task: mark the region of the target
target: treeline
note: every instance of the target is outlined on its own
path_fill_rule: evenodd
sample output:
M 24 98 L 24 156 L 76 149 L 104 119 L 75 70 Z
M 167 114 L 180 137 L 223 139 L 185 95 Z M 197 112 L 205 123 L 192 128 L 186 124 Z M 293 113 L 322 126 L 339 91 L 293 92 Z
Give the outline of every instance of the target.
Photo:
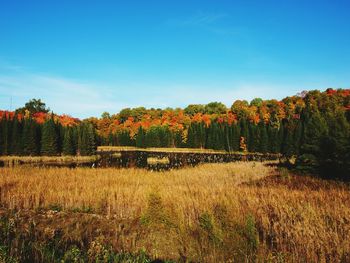
M 284 153 L 290 155 L 298 154 L 298 142 L 300 141 L 301 133 L 300 127 L 294 131 L 292 135 L 283 127 L 288 125 L 288 122 L 282 123 L 280 127 L 273 127 L 262 122 L 257 125 L 246 120 L 246 119 L 242 119 L 236 123 L 229 124 L 226 122 L 221 122 L 213 121 L 208 127 L 204 122 L 196 123 L 198 122 L 190 123 L 185 134 L 181 131 L 172 130 L 167 126 L 151 126 L 148 130 L 140 126 L 134 137 L 129 130 L 123 130 L 114 134 L 109 134 L 109 137 L 103 140 L 104 144 L 118 146 L 134 146 L 143 148 L 150 147 L 204 148 L 218 150 L 225 150 L 230 152 L 239 151 L 243 151 L 267 153 Z M 299 122 L 294 120 L 295 125 L 299 126 Z
M 96 135 L 93 126 L 89 123 L 83 123 L 71 127 L 69 126 L 63 127 L 53 116 L 48 118 L 42 125 L 30 117 L 20 119 L 16 114 L 11 118 L 2 118 L 0 124 L 0 155 L 25 155 L 32 156 L 41 155 L 45 156 L 66 155 L 92 155 L 96 153 Z
M 339 89 L 337 90 L 329 89 L 323 92 L 317 91 L 304 92 L 291 97 L 287 97 L 280 101 L 274 100 L 264 100 L 257 98 L 250 102 L 239 100 L 235 101 L 230 108 L 219 102 L 213 102 L 206 105 L 190 105 L 184 109 L 148 109 L 141 107 L 132 109 L 128 108 L 122 110 L 117 114 L 103 113 L 102 118 L 90 118 L 82 121 L 66 116 L 59 116 L 49 113 L 44 103 L 39 100 L 32 100 L 14 113 L 0 112 L 0 155 L 58 155 L 62 154 L 71 155 L 89 155 L 95 153 L 97 145 L 106 145 L 148 147 L 178 147 L 203 148 L 230 151 L 243 151 L 267 153 L 280 153 L 287 158 L 296 157 L 296 168 L 304 171 L 321 173 L 350 180 L 350 90 Z
M 204 148 L 231 151 L 243 151 L 267 153 L 279 153 L 287 158 L 296 157 L 295 168 L 301 171 L 321 174 L 325 176 L 336 177 L 346 180 L 350 180 L 350 90 L 337 89 L 339 90 L 328 89 L 324 92 L 316 91 L 304 92 L 295 96 L 284 98 L 283 101 L 255 99 L 250 102 L 236 100 L 230 108 L 225 110 L 223 103 L 211 103 L 207 105 L 189 105 L 185 110 L 171 109 L 161 111 L 157 109 L 145 110 L 144 108 L 124 109 L 121 115 L 110 116 L 106 115 L 98 120 L 91 119 L 101 137 L 102 143 L 108 145 L 124 145 L 142 147 L 177 147 Z

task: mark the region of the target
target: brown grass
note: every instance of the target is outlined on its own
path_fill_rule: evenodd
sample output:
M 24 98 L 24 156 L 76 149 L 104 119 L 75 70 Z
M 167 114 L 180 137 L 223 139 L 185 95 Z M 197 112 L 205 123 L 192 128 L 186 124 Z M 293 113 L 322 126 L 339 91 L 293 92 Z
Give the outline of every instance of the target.
M 226 164 L 206 164 L 193 168 L 163 172 L 154 172 L 138 169 L 105 169 L 25 168 L 21 167 L 0 169 L 0 199 L 2 207 L 9 209 L 24 209 L 33 211 L 39 208 L 58 207 L 64 211 L 58 216 L 68 222 L 70 210 L 88 208 L 103 221 L 105 226 L 111 225 L 103 235 L 113 243 L 113 236 L 119 235 L 117 249 L 123 248 L 132 251 L 144 248 L 154 257 L 169 258 L 207 262 L 232 260 L 236 262 L 247 261 L 278 261 L 337 262 L 350 260 L 350 196 L 349 187 L 340 183 L 332 183 L 306 177 L 298 177 L 257 162 L 238 162 Z M 120 222 L 132 222 L 129 230 L 121 232 L 119 223 L 111 223 L 115 221 Z M 259 237 L 256 243 L 255 236 Z
M 141 148 L 130 146 L 98 146 L 96 150 L 101 152 L 108 151 L 106 152 L 112 151 L 135 151 L 154 152 L 158 152 L 179 153 L 209 153 L 216 154 L 214 153 L 221 154 L 228 154 L 228 152 L 224 150 L 203 149 L 201 148 L 157 148 L 153 147 L 145 148 Z M 244 155 L 246 153 L 242 152 L 235 152 L 236 154 L 240 154 Z
M 8 164 L 25 163 L 23 164 L 29 163 L 27 164 L 36 163 L 67 163 L 71 162 L 78 163 L 90 162 L 98 160 L 101 157 L 94 155 L 96 156 L 0 156 L 0 161 L 4 162 L 4 163 Z M 8 165 L 6 166 L 10 166 L 12 165 Z

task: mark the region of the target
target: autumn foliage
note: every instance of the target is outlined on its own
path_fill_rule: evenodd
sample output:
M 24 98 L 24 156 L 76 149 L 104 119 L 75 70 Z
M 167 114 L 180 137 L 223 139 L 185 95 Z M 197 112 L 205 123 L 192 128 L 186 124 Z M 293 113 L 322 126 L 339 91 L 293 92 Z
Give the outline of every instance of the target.
M 43 131 L 45 124 L 50 121 L 56 125 L 54 137 L 59 141 L 50 143 L 57 146 L 57 150 L 51 154 L 61 154 L 66 148 L 66 154 L 79 153 L 92 154 L 95 150 L 79 150 L 78 144 L 90 142 L 89 146 L 79 148 L 83 149 L 92 149 L 97 145 L 151 147 L 178 147 L 205 148 L 232 152 L 239 151 L 281 153 L 288 158 L 298 156 L 298 165 L 301 170 L 312 170 L 311 167 L 320 167 L 324 170 L 334 169 L 333 164 L 339 162 L 339 170 L 348 165 L 350 123 L 350 89 L 328 89 L 324 92 L 316 91 L 302 92 L 294 96 L 287 97 L 280 101 L 274 99 L 264 100 L 257 98 L 249 102 L 242 100 L 236 100 L 229 109 L 221 103 L 213 102 L 206 105 L 190 105 L 184 109 L 165 109 L 127 108 L 114 115 L 105 112 L 101 118 L 92 117 L 82 121 L 67 115 L 58 115 L 50 113 L 41 100 L 32 100 L 16 112 L 0 111 L 0 153 L 5 155 L 18 153 L 35 155 L 41 153 L 42 133 L 46 139 L 48 133 Z M 67 144 L 63 148 L 64 140 Z

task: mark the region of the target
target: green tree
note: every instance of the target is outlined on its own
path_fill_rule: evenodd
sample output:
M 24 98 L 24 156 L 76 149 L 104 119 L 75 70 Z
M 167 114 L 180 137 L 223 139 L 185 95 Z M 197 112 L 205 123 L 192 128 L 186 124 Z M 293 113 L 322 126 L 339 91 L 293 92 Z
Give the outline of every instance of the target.
M 240 125 L 236 124 L 232 124 L 230 128 L 231 128 L 231 135 L 230 139 L 231 145 L 231 151 L 239 151 L 240 145 Z
M 142 127 L 141 125 L 138 130 L 138 134 L 137 132 L 135 143 L 136 143 L 136 147 L 145 148 L 146 146 L 146 134 L 143 128 Z
M 191 104 L 187 106 L 184 110 L 185 114 L 189 115 L 193 115 L 192 116 L 198 113 L 204 113 L 205 111 L 205 106 L 201 104 Z
M 327 123 L 318 110 L 307 109 L 303 117 L 304 121 L 304 125 L 303 136 L 300 149 L 300 154 L 297 159 L 297 165 L 298 169 L 310 172 L 314 172 L 318 171 L 320 167 L 321 147 L 321 142 L 324 137 L 328 135 L 328 130 Z
M 23 154 L 26 155 L 38 155 L 40 151 L 40 136 L 41 138 L 40 128 L 36 122 L 33 119 L 29 118 L 24 120 L 23 131 L 22 136 L 23 150 Z
M 53 156 L 58 154 L 58 137 L 55 124 L 53 119 L 51 118 L 45 122 L 42 127 L 41 146 L 41 155 L 48 156 Z
M 263 101 L 261 98 L 257 98 L 253 99 L 250 103 L 250 106 L 254 106 L 259 107 L 262 105 Z
M 74 132 L 72 128 L 68 127 L 65 129 L 64 136 L 63 145 L 63 149 L 62 151 L 64 155 L 75 155 L 76 153 L 76 148 L 74 140 Z
M 11 129 L 11 122 L 9 119 L 5 118 L 4 117 L 1 121 L 0 126 L 1 126 L 0 133 L 0 154 L 5 155 L 9 155 L 10 153 L 10 147 Z
M 258 127 L 257 125 L 253 123 L 249 123 L 249 134 L 247 142 L 248 150 L 250 152 L 254 152 L 258 151 L 259 147 L 259 134 Z
M 23 148 L 21 136 L 22 130 L 22 126 L 18 119 L 18 117 L 16 114 L 14 117 L 12 130 L 11 139 L 11 151 L 12 155 L 21 155 L 22 153 L 22 146 Z
M 149 130 L 147 131 L 146 136 L 147 147 L 161 147 L 161 143 L 159 134 L 159 130 L 158 126 L 151 126 Z
M 41 112 L 47 113 L 51 110 L 45 106 L 47 105 L 39 99 L 32 99 L 26 103 L 24 107 L 16 109 L 16 113 L 20 113 L 24 114 L 27 109 L 31 114 Z
M 279 153 L 280 149 L 280 144 L 279 135 L 278 137 L 279 132 L 278 128 L 271 125 L 268 125 L 267 129 L 268 129 L 269 144 L 268 151 L 272 153 Z
M 320 151 L 321 151 L 319 159 L 320 165 L 320 171 L 321 175 L 334 178 L 339 178 L 346 181 L 350 181 L 350 161 L 349 157 L 350 143 L 350 123 L 346 119 L 345 115 L 343 111 L 337 110 L 336 112 L 332 112 L 328 114 L 327 118 L 327 122 L 329 129 L 328 135 L 323 137 L 321 140 Z
M 84 123 L 79 127 L 79 132 L 78 147 L 80 155 L 85 156 L 92 155 L 96 154 L 96 142 L 94 130 L 92 124 L 88 123 Z
M 267 132 L 266 126 L 263 121 L 259 122 L 258 127 L 259 145 L 257 150 L 262 153 L 266 153 L 268 150 L 269 140 Z
M 204 106 L 204 112 L 208 114 L 222 114 L 226 113 L 227 109 L 227 108 L 223 103 L 219 102 L 211 102 Z

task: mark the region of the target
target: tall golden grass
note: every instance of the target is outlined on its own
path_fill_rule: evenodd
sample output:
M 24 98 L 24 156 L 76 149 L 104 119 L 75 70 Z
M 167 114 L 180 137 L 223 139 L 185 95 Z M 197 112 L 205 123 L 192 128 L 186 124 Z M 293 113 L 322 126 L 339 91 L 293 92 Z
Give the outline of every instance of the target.
M 127 222 L 142 222 L 133 231 L 123 232 L 122 247 L 133 252 L 144 247 L 153 257 L 170 258 L 206 262 L 275 261 L 298 262 L 338 262 L 350 260 L 350 194 L 348 185 L 305 177 L 295 176 L 257 162 L 238 162 L 225 164 L 205 164 L 192 168 L 160 172 L 154 172 L 138 169 L 104 169 L 28 168 L 20 167 L 0 169 L 0 199 L 2 208 L 20 210 L 33 210 L 41 208 L 59 207 L 66 214 L 76 209 L 87 208 L 107 221 L 116 220 Z M 110 230 L 120 235 L 119 227 Z
M 98 152 L 102 152 L 107 151 L 107 152 L 114 151 L 132 151 L 153 152 L 159 152 L 178 153 L 228 153 L 224 150 L 215 150 L 211 149 L 195 148 L 160 148 L 154 147 L 142 148 L 130 146 L 98 146 L 97 149 Z M 239 153 L 244 154 L 241 152 L 236 152 Z
M 100 159 L 100 157 L 96 155 L 92 156 L 0 156 L 0 162 L 2 162 L 7 166 L 11 166 L 15 165 L 19 163 L 28 164 L 49 163 L 67 163 L 71 162 L 78 163 L 84 163 L 96 161 Z

